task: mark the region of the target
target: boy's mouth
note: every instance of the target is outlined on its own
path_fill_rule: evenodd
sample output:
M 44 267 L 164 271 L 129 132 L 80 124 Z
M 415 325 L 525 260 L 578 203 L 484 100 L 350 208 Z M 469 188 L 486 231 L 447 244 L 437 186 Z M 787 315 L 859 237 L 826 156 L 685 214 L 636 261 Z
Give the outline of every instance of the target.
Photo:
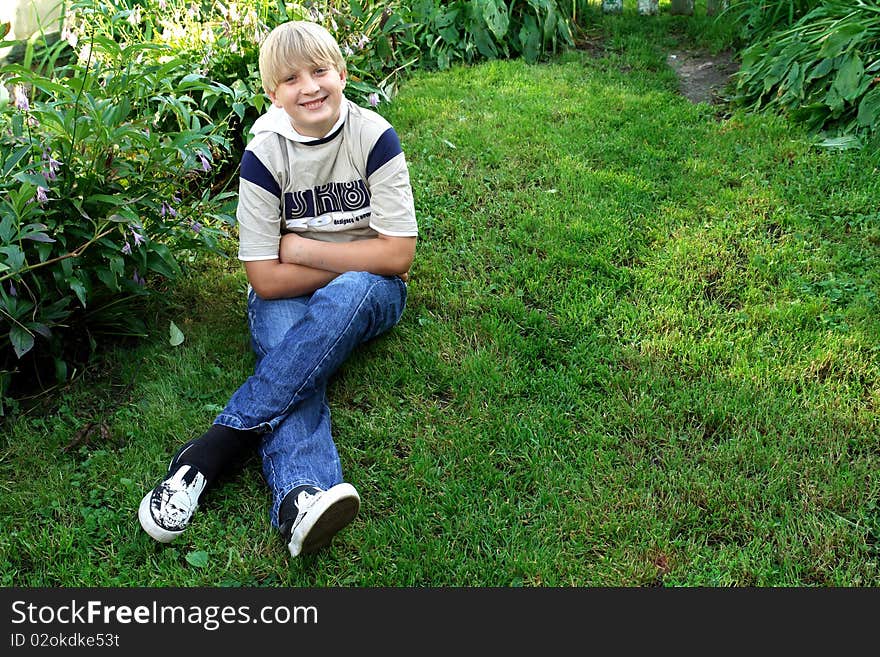
M 326 99 L 326 97 L 323 98 L 314 100 L 315 101 L 310 101 L 302 103 L 301 104 L 302 107 L 308 110 L 312 110 L 317 109 L 322 106 Z

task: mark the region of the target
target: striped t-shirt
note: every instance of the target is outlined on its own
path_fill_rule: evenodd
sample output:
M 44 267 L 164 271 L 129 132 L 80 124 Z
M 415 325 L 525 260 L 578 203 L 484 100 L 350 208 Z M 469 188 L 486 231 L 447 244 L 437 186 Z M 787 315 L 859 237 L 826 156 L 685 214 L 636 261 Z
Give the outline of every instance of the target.
M 398 136 L 393 128 L 383 117 L 346 99 L 341 105 L 339 120 L 329 134 L 319 140 L 297 134 L 283 109 L 274 106 L 255 122 L 251 132 L 255 134 L 247 146 L 241 162 L 237 220 L 239 228 L 239 258 L 245 262 L 278 258 L 281 234 L 294 231 L 304 237 L 337 242 L 376 237 L 379 233 L 390 236 L 416 236 L 418 231 L 408 169 Z

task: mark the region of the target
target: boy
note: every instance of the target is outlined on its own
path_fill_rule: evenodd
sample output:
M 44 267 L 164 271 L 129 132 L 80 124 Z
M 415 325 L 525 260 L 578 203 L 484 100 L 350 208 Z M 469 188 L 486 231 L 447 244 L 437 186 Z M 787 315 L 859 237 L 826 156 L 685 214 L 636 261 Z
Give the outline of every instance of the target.
M 329 377 L 357 346 L 396 326 L 406 303 L 406 277 L 415 253 L 417 226 L 407 166 L 398 137 L 386 119 L 347 100 L 343 94 L 348 70 L 338 45 L 328 31 L 314 22 L 292 21 L 274 28 L 260 48 L 260 78 L 273 106 L 255 122 L 241 165 L 238 209 L 239 253 L 249 281 L 248 320 L 256 362 L 255 373 L 239 388 L 205 434 L 183 445 L 172 459 L 166 478 L 141 500 L 138 517 L 145 532 L 162 543 L 171 541 L 186 529 L 204 491 L 248 449 L 259 447 L 265 478 L 272 491 L 271 521 L 281 532 L 292 556 L 313 552 L 327 545 L 335 534 L 355 518 L 361 501 L 353 485 L 343 482 L 340 461 L 331 433 L 326 391 Z

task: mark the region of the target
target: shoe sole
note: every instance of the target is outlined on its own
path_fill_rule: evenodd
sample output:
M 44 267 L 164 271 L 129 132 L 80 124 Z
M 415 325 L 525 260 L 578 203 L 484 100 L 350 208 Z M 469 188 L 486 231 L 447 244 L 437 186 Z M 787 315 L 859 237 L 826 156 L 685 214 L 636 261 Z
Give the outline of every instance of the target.
M 147 534 L 157 541 L 163 543 L 168 543 L 184 532 L 182 531 L 170 531 L 160 527 L 154 520 L 150 508 L 150 500 L 152 496 L 152 490 L 145 495 L 140 504 L 138 510 L 138 518 L 142 527 Z
M 353 521 L 359 511 L 360 499 L 355 488 L 349 484 L 343 483 L 328 489 L 308 512 L 303 522 L 294 529 L 288 547 L 293 557 L 303 554 L 311 554 L 329 545 L 335 535 L 342 529 Z

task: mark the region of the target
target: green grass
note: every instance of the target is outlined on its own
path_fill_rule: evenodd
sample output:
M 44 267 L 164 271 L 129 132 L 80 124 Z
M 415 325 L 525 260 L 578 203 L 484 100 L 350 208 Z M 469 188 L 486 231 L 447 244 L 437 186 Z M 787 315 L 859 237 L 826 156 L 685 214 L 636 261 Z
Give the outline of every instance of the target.
M 662 45 L 687 34 L 685 19 L 667 22 L 664 40 L 646 20 L 606 20 L 611 36 L 604 51 L 569 54 L 541 66 L 506 61 L 414 77 L 384 112 L 397 128 L 408 156 L 421 230 L 407 311 L 396 330 L 359 350 L 330 386 L 335 436 L 347 478 L 362 492 L 362 513 L 324 553 L 292 562 L 268 521 L 269 498 L 256 457 L 208 499 L 185 535 L 169 547 L 156 544 L 139 529 L 135 509 L 180 442 L 201 433 L 252 366 L 244 315 L 244 277 L 236 260 L 202 263 L 170 295 L 171 307 L 151 313 L 152 337 L 135 348 L 110 352 L 70 388 L 5 422 L 0 468 L 0 585 L 47 586 L 877 586 L 880 532 L 878 461 L 880 235 L 878 154 L 815 151 L 804 133 L 772 116 L 719 115 L 717 109 L 678 97 Z M 187 335 L 179 348 L 167 344 L 170 319 Z

